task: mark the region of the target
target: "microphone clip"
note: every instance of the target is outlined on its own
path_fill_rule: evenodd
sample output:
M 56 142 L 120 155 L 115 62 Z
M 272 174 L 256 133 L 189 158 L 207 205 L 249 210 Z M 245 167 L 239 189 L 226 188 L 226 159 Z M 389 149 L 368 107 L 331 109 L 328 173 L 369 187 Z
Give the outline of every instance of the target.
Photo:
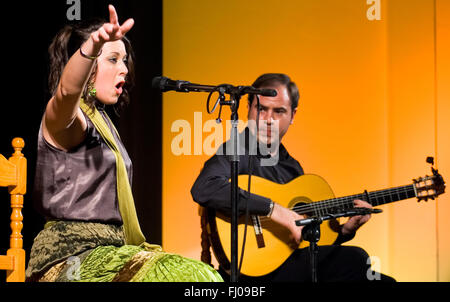
M 380 209 L 374 209 L 362 207 L 357 207 L 359 208 L 353 208 L 340 213 L 336 213 L 328 214 L 320 216 L 313 216 L 308 218 L 297 220 L 295 222 L 297 226 L 303 226 L 308 225 L 312 223 L 321 223 L 326 220 L 334 219 L 342 217 L 350 217 L 354 216 L 374 214 L 380 213 L 383 211 Z
M 175 91 L 180 92 L 189 92 L 189 89 L 185 87 L 186 88 L 181 87 L 184 85 L 192 84 L 188 81 L 178 80 L 176 82 L 176 87 Z

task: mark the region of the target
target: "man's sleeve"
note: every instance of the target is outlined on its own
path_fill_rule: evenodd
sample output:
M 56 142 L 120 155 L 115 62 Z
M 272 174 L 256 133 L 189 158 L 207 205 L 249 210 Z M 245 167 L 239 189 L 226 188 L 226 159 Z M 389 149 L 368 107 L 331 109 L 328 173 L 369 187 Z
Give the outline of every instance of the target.
M 200 174 L 192 187 L 191 192 L 194 201 L 203 206 L 213 208 L 226 215 L 231 215 L 231 178 L 230 163 L 225 156 L 219 156 L 215 155 L 206 162 Z M 240 199 L 238 202 L 238 209 L 240 215 L 244 213 L 247 205 L 250 215 L 266 215 L 269 213 L 271 200 L 262 196 L 251 194 L 239 187 L 240 195 Z

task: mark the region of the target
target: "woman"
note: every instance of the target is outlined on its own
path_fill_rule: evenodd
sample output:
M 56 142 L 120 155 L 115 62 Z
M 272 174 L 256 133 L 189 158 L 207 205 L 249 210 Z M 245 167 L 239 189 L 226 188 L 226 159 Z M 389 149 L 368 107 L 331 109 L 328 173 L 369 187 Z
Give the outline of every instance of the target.
M 146 243 L 138 222 L 131 189 L 131 162 L 116 130 L 104 110 L 105 105 L 123 106 L 128 100 L 128 90 L 133 78 L 133 57 L 130 42 L 124 35 L 135 25 L 133 19 L 129 19 L 120 26 L 114 6 L 109 5 L 110 23 L 91 23 L 87 25 L 67 26 L 59 32 L 49 48 L 51 64 L 49 83 L 52 94 L 45 111 L 39 132 L 38 149 L 34 197 L 38 203 L 39 210 L 46 216 L 48 222 L 34 241 L 26 273 L 28 281 L 223 281 L 216 271 L 202 262 L 163 252 L 160 246 Z

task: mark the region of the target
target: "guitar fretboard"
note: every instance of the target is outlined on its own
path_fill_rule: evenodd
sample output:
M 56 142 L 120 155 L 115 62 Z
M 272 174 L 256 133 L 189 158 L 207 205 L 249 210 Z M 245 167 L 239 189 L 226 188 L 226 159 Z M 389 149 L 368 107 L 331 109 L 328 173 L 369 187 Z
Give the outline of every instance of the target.
M 307 204 L 298 205 L 293 208 L 298 214 L 307 214 L 322 215 L 340 213 L 354 207 L 353 201 L 356 199 L 364 200 L 374 206 L 377 206 L 402 200 L 416 197 L 416 191 L 413 184 L 409 185 L 376 191 L 370 192 L 366 192 L 359 194 L 314 202 Z

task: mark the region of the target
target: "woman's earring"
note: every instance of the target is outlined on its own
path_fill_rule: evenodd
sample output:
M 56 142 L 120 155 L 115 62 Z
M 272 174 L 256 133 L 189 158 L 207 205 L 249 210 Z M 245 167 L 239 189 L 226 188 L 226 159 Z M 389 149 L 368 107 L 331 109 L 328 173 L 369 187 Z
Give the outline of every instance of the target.
M 96 97 L 96 90 L 94 86 L 94 82 L 90 82 L 88 85 L 88 95 L 94 98 Z

